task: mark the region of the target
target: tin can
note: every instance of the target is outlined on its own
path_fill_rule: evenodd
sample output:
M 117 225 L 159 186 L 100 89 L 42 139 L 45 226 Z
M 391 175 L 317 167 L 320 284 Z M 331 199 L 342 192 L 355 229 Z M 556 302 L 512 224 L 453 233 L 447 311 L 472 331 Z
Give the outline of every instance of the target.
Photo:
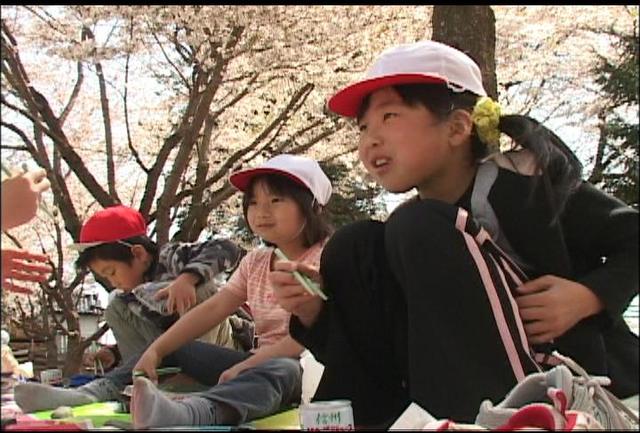
M 52 384 L 50 385 L 61 383 L 63 379 L 62 370 L 58 369 L 48 369 L 40 372 L 41 383 L 44 384 Z
M 334 400 L 332 401 L 321 401 L 309 403 L 301 405 L 299 409 L 301 429 L 309 431 L 341 431 L 354 430 L 353 414 L 350 400 Z

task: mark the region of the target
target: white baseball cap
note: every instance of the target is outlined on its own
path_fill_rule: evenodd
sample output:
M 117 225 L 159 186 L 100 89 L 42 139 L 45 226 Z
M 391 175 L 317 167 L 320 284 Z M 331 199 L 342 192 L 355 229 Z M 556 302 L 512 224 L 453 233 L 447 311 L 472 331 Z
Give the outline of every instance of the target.
M 330 98 L 328 102 L 328 108 L 337 114 L 348 117 L 356 117 L 361 104 L 364 98 L 371 93 L 381 88 L 392 85 L 418 83 L 444 83 L 454 91 L 469 91 L 481 96 L 487 96 L 482 83 L 482 75 L 479 67 L 471 58 L 464 53 L 450 46 L 430 40 L 407 44 L 399 45 L 383 51 L 368 71 L 363 79 L 342 89 Z
M 316 161 L 310 158 L 298 155 L 284 154 L 280 154 L 270 159 L 258 167 L 241 170 L 235 172 L 230 175 L 229 182 L 239 190 L 244 192 L 252 179 L 256 175 L 272 173 L 281 174 L 293 180 L 309 189 L 319 204 L 323 206 L 327 204 L 332 192 L 332 187 L 330 181 Z

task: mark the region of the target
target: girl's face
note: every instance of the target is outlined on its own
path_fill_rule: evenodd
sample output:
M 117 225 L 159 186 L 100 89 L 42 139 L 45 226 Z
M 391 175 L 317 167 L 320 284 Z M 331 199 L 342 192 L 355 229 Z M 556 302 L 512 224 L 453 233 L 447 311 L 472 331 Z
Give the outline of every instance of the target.
M 305 219 L 297 203 L 291 197 L 278 194 L 270 190 L 264 181 L 258 180 L 253 187 L 253 196 L 248 205 L 247 216 L 248 223 L 253 233 L 267 241 L 281 247 L 286 244 L 302 242 L 302 233 L 305 223 Z
M 448 154 L 446 121 L 440 121 L 422 105 L 412 106 L 407 105 L 393 87 L 385 87 L 371 94 L 369 107 L 357 124 L 360 130 L 359 157 L 366 169 L 380 185 L 390 192 L 405 192 L 415 187 L 420 191 L 425 188 L 431 188 L 444 174 L 447 168 Z
M 144 259 L 143 255 L 137 254 L 134 250 L 134 258 L 130 264 L 122 261 L 96 258 L 89 265 L 92 271 L 101 277 L 109 281 L 112 286 L 123 291 L 129 291 L 133 289 L 144 282 L 144 275 L 148 266 L 148 262 Z

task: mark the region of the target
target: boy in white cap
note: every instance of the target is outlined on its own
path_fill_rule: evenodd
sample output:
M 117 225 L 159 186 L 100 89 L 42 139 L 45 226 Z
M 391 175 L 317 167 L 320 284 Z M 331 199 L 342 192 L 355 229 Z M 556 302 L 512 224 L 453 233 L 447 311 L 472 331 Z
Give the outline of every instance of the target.
M 438 418 L 447 418 L 462 422 L 474 421 L 482 399 L 498 400 L 531 373 L 553 361 L 552 349 L 573 357 L 591 373 L 608 375 L 612 381 L 611 390 L 621 398 L 638 393 L 638 337 L 630 332 L 621 315 L 638 291 L 638 212 L 581 179 L 581 162 L 553 132 L 527 116 L 503 115 L 498 104 L 486 96 L 479 67 L 465 53 L 438 42 L 422 41 L 386 49 L 376 60 L 363 79 L 339 91 L 327 102 L 330 111 L 356 119 L 360 132 L 359 157 L 369 174 L 386 190 L 399 193 L 415 189 L 417 197 L 398 208 L 386 222 L 364 221 L 340 229 L 325 247 L 320 268 L 324 289 L 334 295 L 327 301 L 307 296 L 303 288 L 290 277 L 290 270 L 310 271 L 306 266 L 283 262 L 271 276 L 281 306 L 294 314 L 291 324 L 292 337 L 310 349 L 326 368 L 315 398 L 351 398 L 356 425 L 386 427 L 413 401 Z M 573 396 L 565 370 L 554 370 L 539 378 L 552 388 L 554 376 L 561 377 L 570 407 L 586 410 L 596 400 Z M 500 153 L 502 133 L 513 139 L 514 149 Z M 609 410 L 601 408 L 599 420 L 606 429 L 614 426 L 607 419 Z M 585 381 L 572 389 L 593 396 Z

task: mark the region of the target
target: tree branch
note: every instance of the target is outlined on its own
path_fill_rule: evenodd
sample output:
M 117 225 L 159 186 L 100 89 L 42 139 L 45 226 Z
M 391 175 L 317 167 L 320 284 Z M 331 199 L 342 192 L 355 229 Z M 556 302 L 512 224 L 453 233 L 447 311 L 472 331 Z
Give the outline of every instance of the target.
M 69 99 L 59 118 L 60 125 L 63 126 L 65 122 L 68 115 L 72 109 L 79 94 L 84 77 L 83 72 L 83 68 L 82 64 L 79 60 L 77 63 L 77 74 L 78 76 L 75 84 Z
M 126 132 L 127 136 L 127 144 L 134 158 L 143 171 L 148 174 L 150 169 L 145 166 L 132 142 L 128 110 L 128 95 L 129 73 L 129 66 L 131 54 L 129 50 L 127 50 L 125 65 L 125 77 L 123 99 L 123 106 Z M 133 39 L 132 32 L 133 34 L 133 19 L 130 19 L 129 34 L 130 41 Z
M 179 69 L 168 56 L 162 44 L 157 36 L 156 32 L 151 32 L 152 35 L 159 47 L 164 57 L 169 64 L 177 74 L 185 85 L 191 92 L 191 87 L 189 82 Z M 186 59 L 183 57 L 184 60 L 188 60 Z
M 17 134 L 22 140 L 25 144 L 27 150 L 31 153 L 35 153 L 36 149 L 34 144 L 27 136 L 22 130 L 15 125 L 4 121 L 0 121 L 0 125 L 7 128 Z M 3 149 L 6 146 L 2 145 Z
M 105 136 L 105 141 L 108 189 L 110 195 L 116 202 L 120 202 L 116 189 L 115 172 L 113 153 L 113 140 L 111 128 L 111 124 L 109 104 L 104 75 L 101 63 L 97 59 L 95 46 L 91 53 L 94 57 L 94 64 L 96 68 L 96 74 L 98 79 L 100 99 Z M 82 40 L 92 40 L 95 44 L 95 38 L 91 30 L 87 26 L 82 26 Z

